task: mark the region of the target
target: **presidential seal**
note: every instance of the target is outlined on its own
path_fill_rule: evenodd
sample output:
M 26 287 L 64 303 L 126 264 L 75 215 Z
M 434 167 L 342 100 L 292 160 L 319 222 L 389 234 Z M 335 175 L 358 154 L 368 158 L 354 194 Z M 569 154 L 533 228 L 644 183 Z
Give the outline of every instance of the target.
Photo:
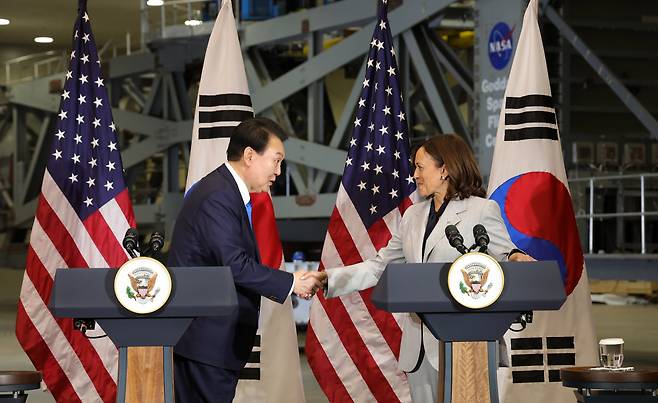
M 126 262 L 117 271 L 114 282 L 114 290 L 116 298 L 122 306 L 132 312 L 140 314 L 146 314 L 154 312 L 162 307 L 169 299 L 172 289 L 172 280 L 169 271 L 158 261 L 152 258 L 146 257 L 137 257 Z
M 488 306 L 496 302 L 503 290 L 504 286 L 504 273 L 499 263 L 493 258 L 486 254 L 476 252 L 472 252 L 463 255 L 456 259 L 449 269 L 448 276 L 448 288 L 452 296 L 460 305 L 473 309 L 480 309 Z

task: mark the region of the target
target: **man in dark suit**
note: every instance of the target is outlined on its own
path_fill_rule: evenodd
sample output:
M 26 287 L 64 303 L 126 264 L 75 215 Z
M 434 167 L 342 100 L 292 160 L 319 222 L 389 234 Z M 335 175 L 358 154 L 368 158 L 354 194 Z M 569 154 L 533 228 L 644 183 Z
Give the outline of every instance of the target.
M 283 141 L 287 136 L 275 122 L 264 118 L 254 118 L 241 123 L 232 133 L 227 151 L 228 161 L 199 181 L 188 193 L 176 223 L 168 262 L 170 266 L 230 266 L 237 292 L 238 310 L 230 317 L 207 317 L 195 319 L 174 348 L 175 397 L 177 402 L 231 402 L 234 396 L 240 370 L 244 367 L 252 349 L 258 324 L 259 308 L 261 295 L 282 304 L 292 292 L 307 298 L 321 285 L 313 278 L 301 280 L 303 272 L 289 273 L 261 265 L 257 246 L 251 226 L 251 212 L 250 191 L 260 191 L 271 186 L 281 171 L 281 163 L 285 156 Z

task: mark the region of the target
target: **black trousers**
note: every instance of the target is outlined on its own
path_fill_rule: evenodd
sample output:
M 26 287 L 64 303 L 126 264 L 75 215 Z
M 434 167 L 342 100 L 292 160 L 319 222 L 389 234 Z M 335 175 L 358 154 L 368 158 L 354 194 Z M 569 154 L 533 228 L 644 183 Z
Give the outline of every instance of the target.
M 191 360 L 174 353 L 174 375 L 175 395 L 176 403 L 231 403 L 234 397 L 238 381 L 239 371 L 214 366 Z

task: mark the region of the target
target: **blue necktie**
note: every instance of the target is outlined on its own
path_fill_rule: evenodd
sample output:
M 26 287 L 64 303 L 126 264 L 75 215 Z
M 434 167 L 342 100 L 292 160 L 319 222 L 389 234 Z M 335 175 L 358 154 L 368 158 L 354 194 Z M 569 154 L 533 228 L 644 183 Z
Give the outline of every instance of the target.
M 249 221 L 251 227 L 253 228 L 252 221 L 252 205 L 251 200 L 245 205 Z

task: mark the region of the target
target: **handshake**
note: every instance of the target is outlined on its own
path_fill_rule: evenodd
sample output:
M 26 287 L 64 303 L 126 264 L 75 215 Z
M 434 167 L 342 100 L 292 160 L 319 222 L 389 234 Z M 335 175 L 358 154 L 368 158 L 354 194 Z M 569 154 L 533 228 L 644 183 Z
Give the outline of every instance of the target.
M 318 290 L 325 287 L 327 284 L 327 274 L 323 271 L 297 271 L 293 273 L 294 277 L 294 287 L 293 292 L 298 296 L 307 300 L 313 297 Z

